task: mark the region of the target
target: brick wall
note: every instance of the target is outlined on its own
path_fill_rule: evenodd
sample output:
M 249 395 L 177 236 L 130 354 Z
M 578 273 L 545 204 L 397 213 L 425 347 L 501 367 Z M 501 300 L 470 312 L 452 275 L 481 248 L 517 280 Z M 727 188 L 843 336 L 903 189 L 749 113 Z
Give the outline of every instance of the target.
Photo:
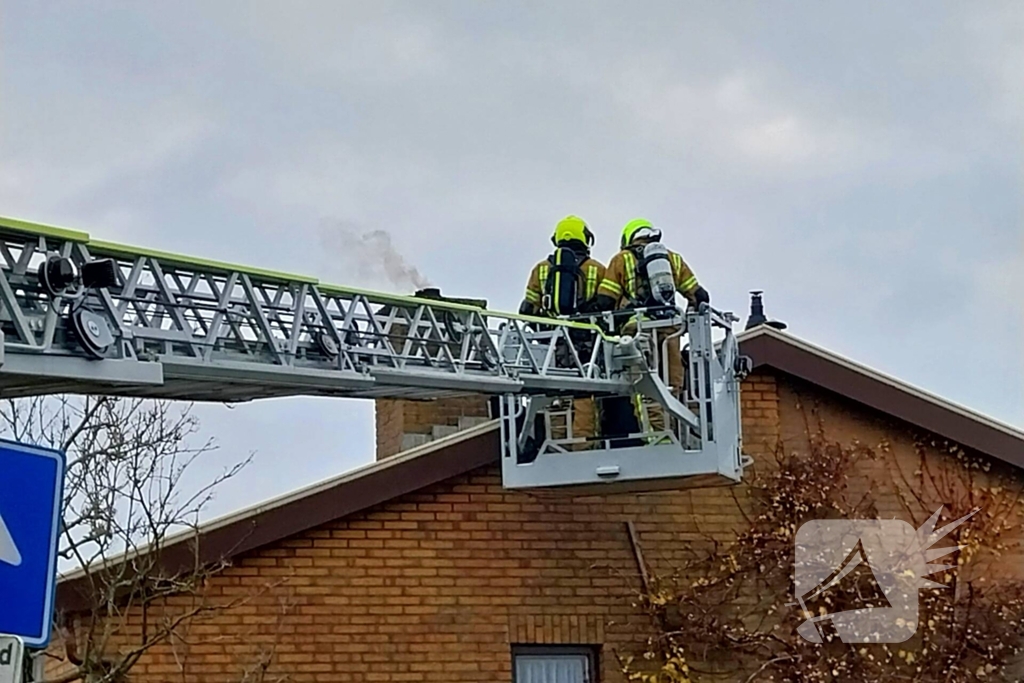
M 264 657 L 271 662 L 266 681 L 285 674 L 289 682 L 510 682 L 512 644 L 589 644 L 600 648 L 602 683 L 622 683 L 613 654 L 633 652 L 648 634 L 648 622 L 631 605 L 642 583 L 626 523 L 633 522 L 645 557 L 654 572 L 668 574 L 689 556 L 688 549 L 711 538 L 725 541 L 742 522 L 736 506 L 746 491 L 742 486 L 630 495 L 576 497 L 503 490 L 497 468 L 484 468 L 288 539 L 243 557 L 209 583 L 207 600 L 247 599 L 244 604 L 195 625 L 179 642 L 159 646 L 141 661 L 131 680 L 141 683 L 172 681 L 242 681 L 242 672 Z M 869 466 L 881 470 L 918 457 L 911 429 L 832 395 L 784 377 L 760 374 L 745 381 L 743 398 L 747 452 L 763 458 L 781 443 L 794 451 L 807 446 L 812 424 L 824 424 L 833 438 L 891 445 L 890 453 Z M 931 448 L 924 457 L 936 461 L 949 457 Z M 183 595 L 178 609 L 191 599 Z
M 779 396 L 776 378 L 772 373 L 760 372 L 748 376 L 744 381 L 741 388 L 742 433 L 745 453 L 755 456 L 773 452 L 778 445 L 780 436 L 779 407 Z

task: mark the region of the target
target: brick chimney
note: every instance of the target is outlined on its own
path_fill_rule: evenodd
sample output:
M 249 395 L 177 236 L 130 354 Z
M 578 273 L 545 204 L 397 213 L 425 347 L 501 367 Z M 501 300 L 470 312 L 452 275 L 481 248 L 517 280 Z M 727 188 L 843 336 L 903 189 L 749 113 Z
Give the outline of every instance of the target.
M 397 399 L 376 399 L 375 404 L 376 460 L 382 459 L 479 424 L 490 419 L 489 398 L 480 394 L 425 401 L 417 401 Z M 416 292 L 415 297 L 460 303 L 486 308 L 486 300 L 443 297 L 438 289 L 425 289 Z M 403 330 L 397 329 L 391 333 L 396 336 L 395 342 L 404 341 L 397 338 L 404 334 Z
M 376 435 L 376 458 L 379 460 L 490 420 L 487 396 L 474 396 L 440 399 L 429 401 L 412 401 L 397 399 L 377 399 L 375 403 Z

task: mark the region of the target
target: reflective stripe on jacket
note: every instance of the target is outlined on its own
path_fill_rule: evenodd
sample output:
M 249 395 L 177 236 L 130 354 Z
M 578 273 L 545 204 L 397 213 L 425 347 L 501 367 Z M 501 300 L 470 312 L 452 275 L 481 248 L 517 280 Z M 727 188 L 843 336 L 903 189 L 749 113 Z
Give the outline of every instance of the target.
M 578 290 L 578 305 L 588 302 L 597 294 L 598 288 L 605 276 L 605 267 L 599 262 L 592 258 L 588 258 L 580 264 L 580 276 L 583 287 Z M 531 273 L 525 295 L 525 300 L 536 307 L 540 313 L 547 313 L 540 310 L 551 269 L 551 263 L 546 259 L 536 265 Z

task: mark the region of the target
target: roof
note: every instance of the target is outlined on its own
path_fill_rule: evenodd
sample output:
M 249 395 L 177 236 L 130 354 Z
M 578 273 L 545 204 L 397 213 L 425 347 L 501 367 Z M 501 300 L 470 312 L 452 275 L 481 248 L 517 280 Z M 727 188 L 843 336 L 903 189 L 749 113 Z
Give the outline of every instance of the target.
M 232 558 L 422 488 L 496 462 L 501 454 L 497 421 L 492 421 L 357 469 L 202 525 L 198 532 L 200 561 L 210 563 Z M 737 335 L 741 352 L 751 357 L 755 368 L 772 368 L 1024 469 L 1024 432 L 793 336 L 764 325 Z M 195 533 L 188 533 L 166 541 L 160 557 L 168 575 L 195 564 Z M 85 577 L 79 572 L 63 576 L 58 590 L 58 605 L 69 610 L 84 608 Z
M 755 367 L 768 366 L 831 391 L 963 445 L 1024 469 L 1024 431 L 817 346 L 790 334 L 763 325 L 737 336 L 743 353 L 751 357 Z

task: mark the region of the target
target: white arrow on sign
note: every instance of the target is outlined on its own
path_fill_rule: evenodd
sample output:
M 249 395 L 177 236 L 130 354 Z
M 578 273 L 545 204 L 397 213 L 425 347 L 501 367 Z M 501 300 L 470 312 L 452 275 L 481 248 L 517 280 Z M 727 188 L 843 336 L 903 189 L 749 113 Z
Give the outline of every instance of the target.
M 15 566 L 19 566 L 22 562 L 22 556 L 14 541 L 6 524 L 0 515 L 0 562 Z

